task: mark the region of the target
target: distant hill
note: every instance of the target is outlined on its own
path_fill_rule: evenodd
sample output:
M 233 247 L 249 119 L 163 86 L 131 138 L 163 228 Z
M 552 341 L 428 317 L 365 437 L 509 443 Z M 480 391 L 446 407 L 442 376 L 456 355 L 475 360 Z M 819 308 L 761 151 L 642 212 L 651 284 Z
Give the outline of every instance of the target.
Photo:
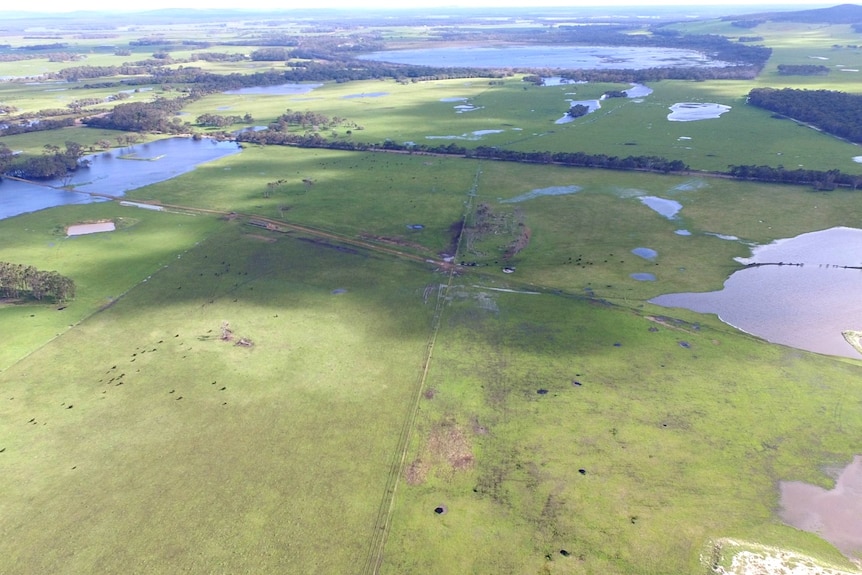
M 767 12 L 723 17 L 722 20 L 747 22 L 762 21 L 785 21 L 805 23 L 840 24 L 855 24 L 862 23 L 862 6 L 855 4 L 843 4 L 826 8 L 802 10 L 797 11 Z

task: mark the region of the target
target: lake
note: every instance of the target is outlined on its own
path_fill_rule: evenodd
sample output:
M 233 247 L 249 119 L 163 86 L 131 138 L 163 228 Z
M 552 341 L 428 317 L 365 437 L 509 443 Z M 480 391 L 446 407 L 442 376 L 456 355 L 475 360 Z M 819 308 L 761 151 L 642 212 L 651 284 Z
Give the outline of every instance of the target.
M 862 266 L 862 229 L 839 227 L 809 233 L 754 248 L 752 257 L 739 261 L 750 266 L 731 274 L 721 291 L 702 293 L 680 293 L 663 295 L 652 299 L 650 303 L 668 307 L 686 308 L 699 313 L 714 313 L 723 321 L 741 330 L 772 342 L 819 353 L 861 359 L 862 355 L 844 339 L 844 330 L 862 330 L 862 300 L 857 296 L 862 290 L 862 269 L 853 269 Z
M 208 139 L 198 140 L 175 137 L 118 149 L 84 157 L 92 162 L 90 167 L 77 170 L 67 182 L 58 179 L 39 182 L 51 186 L 60 187 L 67 183 L 80 191 L 121 197 L 127 191 L 172 178 L 192 170 L 200 164 L 237 153 L 241 150 L 235 142 L 219 142 Z M 20 182 L 2 178 L 0 182 L 0 219 L 61 205 L 87 203 L 100 200 L 87 194 Z
M 487 68 L 545 68 L 568 69 L 643 69 L 657 67 L 720 67 L 730 65 L 725 62 L 713 60 L 698 51 L 679 49 L 644 47 L 539 45 L 535 46 L 461 47 L 380 51 L 359 56 L 359 59 L 438 67 Z

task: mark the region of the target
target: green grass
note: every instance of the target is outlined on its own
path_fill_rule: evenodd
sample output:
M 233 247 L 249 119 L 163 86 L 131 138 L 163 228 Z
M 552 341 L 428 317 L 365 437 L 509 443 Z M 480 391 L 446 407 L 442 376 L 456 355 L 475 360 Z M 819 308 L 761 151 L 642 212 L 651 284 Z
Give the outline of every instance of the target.
M 27 303 L 0 306 L 4 337 L 0 353 L 0 570 L 11 574 L 117 572 L 270 573 L 360 573 L 381 528 L 388 530 L 382 573 L 704 573 L 701 555 L 722 537 L 791 549 L 849 568 L 831 544 L 778 521 L 778 481 L 799 480 L 830 487 L 822 468 L 851 460 L 862 432 L 860 362 L 817 355 L 763 342 L 705 315 L 653 306 L 646 301 L 659 293 L 716 290 L 754 245 L 834 226 L 858 226 L 860 200 L 854 192 L 815 193 L 803 188 L 740 183 L 721 179 L 600 171 L 410 155 L 251 147 L 167 182 L 132 191 L 129 198 L 245 214 L 235 219 L 142 210 L 104 203 L 57 208 L 0 221 L 0 259 L 67 274 L 78 283 L 78 297 L 66 306 Z M 516 76 L 495 87 L 480 79 L 403 84 L 385 81 L 332 84 L 298 97 L 210 96 L 189 106 L 188 113 L 250 113 L 262 124 L 288 109 L 309 109 L 360 123 L 352 139 L 426 142 L 425 135 L 459 135 L 488 128 L 505 130 L 468 144 L 679 157 L 696 167 L 722 170 L 729 162 L 851 169 L 852 146 L 746 107 L 741 100 L 750 88 L 771 79 L 748 82 L 660 82 L 643 102 L 605 100 L 602 111 L 566 125 L 552 124 L 565 110 L 565 98 L 592 99 L 620 85 L 526 86 Z M 497 215 L 497 226 L 462 243 L 458 259 L 476 263 L 451 277 L 433 266 L 297 232 L 279 233 L 249 225 L 249 214 L 294 223 L 434 259 L 452 247 L 453 225 L 483 202 Z M 92 142 L 112 134 L 78 128 L 3 138 L 11 148 L 38 153 L 45 143 Z M 716 121 L 668 123 L 667 107 L 678 101 L 720 102 L 734 108 Z M 792 41 L 778 28 L 769 32 L 785 62 L 823 44 L 824 35 Z M 69 239 L 61 232 L 68 224 L 102 219 L 118 221 L 119 231 Z M 683 205 L 676 220 L 665 219 L 638 200 L 646 194 L 672 199 Z M 500 201 L 550 186 L 579 186 L 578 193 L 510 203 Z M 404 429 L 411 430 L 391 516 L 386 488 L 399 464 Z M 531 229 L 530 244 L 509 261 L 501 257 L 522 227 Z M 481 110 L 457 115 L 447 97 L 468 97 Z M 659 255 L 651 262 L 630 253 L 636 247 L 652 247 Z M 634 272 L 654 272 L 657 282 L 634 282 Z M 384 97 L 345 99 L 345 95 L 387 91 Z M 234 334 L 232 343 L 218 339 L 225 321 Z M 414 427 L 409 426 L 418 391 L 423 391 Z M 58 96 L 35 92 L 39 107 Z M 707 232 L 738 236 L 740 241 L 720 240 Z M 266 198 L 268 182 L 285 181 Z
M 487 292 L 498 308 L 490 312 L 477 299 L 482 290 L 465 283 L 445 316 L 428 385 L 436 393 L 423 401 L 408 461 L 426 475 L 401 485 L 385 572 L 697 573 L 702 542 L 720 532 L 780 546 L 797 546 L 838 559 L 812 536 L 779 524 L 774 515 L 778 497 L 776 481 L 792 477 L 822 483 L 815 468 L 829 460 L 847 461 L 856 448 L 851 438 L 862 425 L 862 418 L 833 407 L 859 396 L 859 367 L 765 344 L 723 329 L 657 326 L 635 311 L 547 295 L 522 295 Z M 438 436 L 459 429 L 473 461 L 464 469 L 448 458 Z M 440 504 L 448 508 L 444 516 L 433 513 Z M 826 410 L 841 417 L 820 417 Z
M 177 569 L 214 572 L 349 572 L 366 550 L 366 534 L 371 530 L 405 410 L 415 384 L 428 329 L 429 308 L 422 303 L 422 287 L 430 275 L 409 265 L 344 254 L 332 249 L 284 239 L 271 243 L 249 236 L 244 226 L 222 223 L 223 230 L 189 251 L 115 304 L 2 373 L 3 493 L 16 495 L 2 499 L 2 549 L 6 569 L 66 573 L 102 571 L 144 573 Z M 219 340 L 221 322 L 227 320 L 237 336 L 252 339 L 254 347 L 242 348 Z M 331 295 L 337 287 L 348 293 Z

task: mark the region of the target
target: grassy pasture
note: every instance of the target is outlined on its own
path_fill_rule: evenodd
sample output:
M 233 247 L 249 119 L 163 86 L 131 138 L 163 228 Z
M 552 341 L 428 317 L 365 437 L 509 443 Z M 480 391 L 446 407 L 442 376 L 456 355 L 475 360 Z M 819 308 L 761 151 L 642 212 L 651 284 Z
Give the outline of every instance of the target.
M 774 516 L 777 480 L 796 479 L 829 485 L 819 467 L 849 459 L 862 426 L 858 413 L 859 365 L 766 344 L 705 317 L 641 303 L 661 291 L 718 287 L 745 246 L 701 234 L 711 230 L 759 242 L 834 225 L 852 225 L 859 213 L 853 193 L 817 194 L 789 187 L 386 154 L 251 148 L 171 181 L 134 191 L 133 198 L 270 215 L 280 202 L 293 202 L 284 218 L 349 235 L 367 233 L 409 240 L 429 251 L 444 249 L 467 200 L 489 203 L 500 214 L 516 212 L 533 231 L 532 243 L 513 260 L 517 274 L 506 277 L 495 263 L 506 237 L 481 239 L 469 255 L 481 265 L 456 278 L 445 296 L 442 321 L 396 501 L 382 572 L 695 573 L 700 555 L 713 538 L 733 537 L 791 548 L 843 564 L 840 555 L 817 538 L 783 526 Z M 75 277 L 81 296 L 65 310 L 29 305 L 3 308 L 3 323 L 25 334 L 3 360 L 0 426 L 5 470 L 0 499 L 0 550 L 15 574 L 31 569 L 62 573 L 125 569 L 143 573 L 178 567 L 192 571 L 350 572 L 364 561 L 400 432 L 418 383 L 441 275 L 423 266 L 262 230 L 242 223 L 96 204 L 55 209 L 4 221 L 0 259 L 22 260 Z M 121 231 L 63 240 L 56 231 L 71 221 L 127 217 Z M 639 193 L 671 198 L 683 204 L 679 220 L 668 221 L 640 203 Z M 552 185 L 579 185 L 578 193 L 502 205 L 500 200 Z M 255 345 L 248 349 L 218 340 L 221 321 Z M 264 184 L 280 177 L 290 181 L 278 197 L 262 198 Z M 634 282 L 627 275 L 653 265 L 659 282 Z M 654 264 L 628 253 L 640 245 L 660 252 Z M 594 263 L 583 267 L 565 262 L 575 250 Z M 489 288 L 541 291 L 538 295 L 503 293 Z M 611 305 L 583 298 L 585 286 Z M 648 320 L 652 314 L 679 318 L 668 324 Z M 427 224 L 421 232 L 406 230 L 406 221 Z M 680 238 L 672 232 L 683 225 L 694 235 Z M 84 321 L 67 331 L 72 315 Z
M 46 270 L 55 270 L 75 280 L 78 296 L 57 312 L 57 306 L 35 305 L 0 305 L 0 321 L 4 327 L 4 344 L 0 349 L 0 370 L 8 367 L 104 307 L 110 305 L 132 288 L 166 265 L 174 262 L 179 254 L 211 233 L 216 226 L 212 219 L 195 216 L 161 213 L 121 206 L 113 203 L 99 203 L 46 210 L 13 218 L 0 224 L 0 260 L 29 265 Z M 69 238 L 65 234 L 65 228 L 72 223 L 113 219 L 120 229 L 114 232 Z
M 432 307 L 423 305 L 422 292 L 432 273 L 415 267 L 283 238 L 260 237 L 241 225 L 222 223 L 219 231 L 113 305 L 2 373 L 0 432 L 4 449 L 0 536 L 5 573 L 160 572 L 177 569 L 199 572 L 348 572 L 363 557 L 406 408 L 419 373 Z M 253 340 L 250 349 L 218 340 L 223 319 L 240 336 Z
M 408 458 L 409 466 L 399 493 L 384 573 L 424 572 L 611 573 L 699 573 L 703 543 L 722 532 L 844 562 L 816 537 L 782 525 L 774 517 L 777 480 L 805 475 L 807 481 L 822 482 L 815 468 L 841 452 L 845 462 L 857 447 L 852 438 L 862 421 L 849 406 L 859 401 L 859 367 L 765 344 L 722 328 L 656 325 L 638 313 L 555 296 L 496 293 L 468 283 L 458 286 L 443 323 L 425 396 Z
M 786 120 L 773 119 L 769 112 L 745 105 L 745 96 L 758 84 L 744 81 L 702 82 L 664 81 L 649 86 L 655 91 L 641 101 L 614 99 L 602 101 L 602 109 L 567 124 L 554 124 L 569 109 L 567 99 L 581 100 L 596 99 L 610 89 L 626 89 L 628 85 L 600 84 L 535 87 L 511 78 L 500 87 L 483 81 L 452 80 L 402 85 L 392 81 L 357 82 L 323 86 L 307 94 L 295 96 L 210 96 L 186 108 L 192 117 L 205 112 L 242 115 L 250 112 L 257 124 L 266 125 L 286 109 L 315 111 L 332 117 L 341 116 L 364 127 L 348 136 L 344 127 L 335 129 L 336 137 L 371 142 L 393 141 L 432 144 L 452 142 L 467 147 L 486 145 L 526 151 L 582 151 L 624 157 L 631 155 L 652 155 L 681 159 L 697 170 L 726 170 L 729 164 L 783 165 L 787 168 L 839 169 L 850 174 L 860 171 L 859 165 L 851 159 L 859 154 L 857 146 Z M 682 102 L 720 103 L 733 108 L 719 118 L 687 122 L 667 121 L 671 105 Z M 454 107 L 464 102 L 442 102 L 441 99 L 464 97 L 477 109 L 459 114 Z M 485 130 L 500 132 L 476 135 L 472 132 Z M 382 96 L 354 97 L 363 94 L 378 94 Z
M 252 147 L 187 174 L 128 194 L 137 199 L 281 219 L 431 257 L 451 248 L 454 223 L 487 203 L 502 225 L 462 245 L 458 258 L 477 263 L 451 278 L 428 266 L 292 232 L 278 233 L 210 216 L 152 212 L 105 203 L 57 208 L 0 222 L 0 259 L 56 270 L 76 280 L 79 297 L 68 305 L 0 305 L 5 344 L 0 349 L 0 571 L 16 575 L 35 572 L 349 573 L 361 571 L 389 500 L 384 492 L 420 385 L 423 392 L 398 485 L 383 563 L 383 573 L 703 573 L 713 540 L 727 537 L 788 548 L 849 568 L 847 561 L 819 537 L 784 526 L 777 518 L 778 480 L 801 480 L 830 487 L 823 466 L 841 464 L 857 454 L 862 425 L 860 363 L 767 344 L 705 316 L 646 304 L 657 293 L 717 289 L 753 244 L 838 225 L 859 227 L 858 193 L 738 183 L 719 179 L 569 169 L 400 154 Z M 408 140 L 502 128 L 477 143 L 537 149 L 573 149 L 681 157 L 696 167 L 724 168 L 730 162 L 845 169 L 853 147 L 745 107 L 740 100 L 754 82 L 661 82 L 643 103 L 609 99 L 599 114 L 557 127 L 568 90 L 593 99 L 614 85 L 534 88 L 514 78 L 499 86 L 464 80 L 403 85 L 385 81 L 330 85 L 300 98 L 211 96 L 186 111 L 255 115 L 258 124 L 290 107 L 346 117 L 366 127 L 353 138 Z M 734 110 L 718 120 L 681 124 L 666 122 L 667 105 L 686 100 L 728 103 Z M 111 138 L 78 128 L 3 139 L 13 148 L 39 152 L 43 143 Z M 102 219 L 118 221 L 119 231 L 67 239 L 61 232 L 67 224 Z M 683 207 L 670 221 L 640 203 L 644 194 L 677 200 Z M 532 230 L 529 245 L 508 262 L 501 257 L 520 223 Z M 534 189 L 578 185 L 575 194 L 501 203 Z M 457 115 L 446 97 L 469 97 L 481 110 Z M 631 254 L 636 246 L 657 250 L 655 262 Z M 656 282 L 636 282 L 630 273 L 655 272 Z M 427 351 L 433 351 L 426 380 L 421 379 Z M 234 340 L 218 339 L 226 320 Z M 721 240 L 706 233 L 734 234 L 740 241 Z M 286 180 L 265 198 L 268 181 Z M 344 97 L 386 91 L 384 97 Z

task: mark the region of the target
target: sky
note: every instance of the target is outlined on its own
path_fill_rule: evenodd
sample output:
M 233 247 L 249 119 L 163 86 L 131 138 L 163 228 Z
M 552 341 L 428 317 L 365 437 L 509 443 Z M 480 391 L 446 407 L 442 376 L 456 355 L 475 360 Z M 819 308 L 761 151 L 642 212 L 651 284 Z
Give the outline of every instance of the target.
M 233 8 L 271 10 L 282 10 L 294 8 L 347 8 L 355 10 L 361 7 L 377 9 L 381 8 L 478 7 L 488 8 L 499 7 L 541 7 L 562 6 L 566 7 L 589 6 L 693 6 L 701 3 L 691 0 L 474 0 L 366 0 L 244 0 L 240 3 L 235 0 L 147 0 L 143 3 L 133 2 L 118 2 L 114 0 L 37 0 L 33 2 L 6 4 L 6 8 L 0 8 L 0 12 L 7 10 L 20 10 L 46 12 L 63 12 L 75 10 L 118 11 L 134 10 L 138 11 L 166 8 L 227 9 Z M 727 0 L 705 0 L 702 5 L 719 5 L 729 7 L 746 7 L 746 11 L 755 11 L 761 6 L 791 9 L 839 4 L 848 0 Z

